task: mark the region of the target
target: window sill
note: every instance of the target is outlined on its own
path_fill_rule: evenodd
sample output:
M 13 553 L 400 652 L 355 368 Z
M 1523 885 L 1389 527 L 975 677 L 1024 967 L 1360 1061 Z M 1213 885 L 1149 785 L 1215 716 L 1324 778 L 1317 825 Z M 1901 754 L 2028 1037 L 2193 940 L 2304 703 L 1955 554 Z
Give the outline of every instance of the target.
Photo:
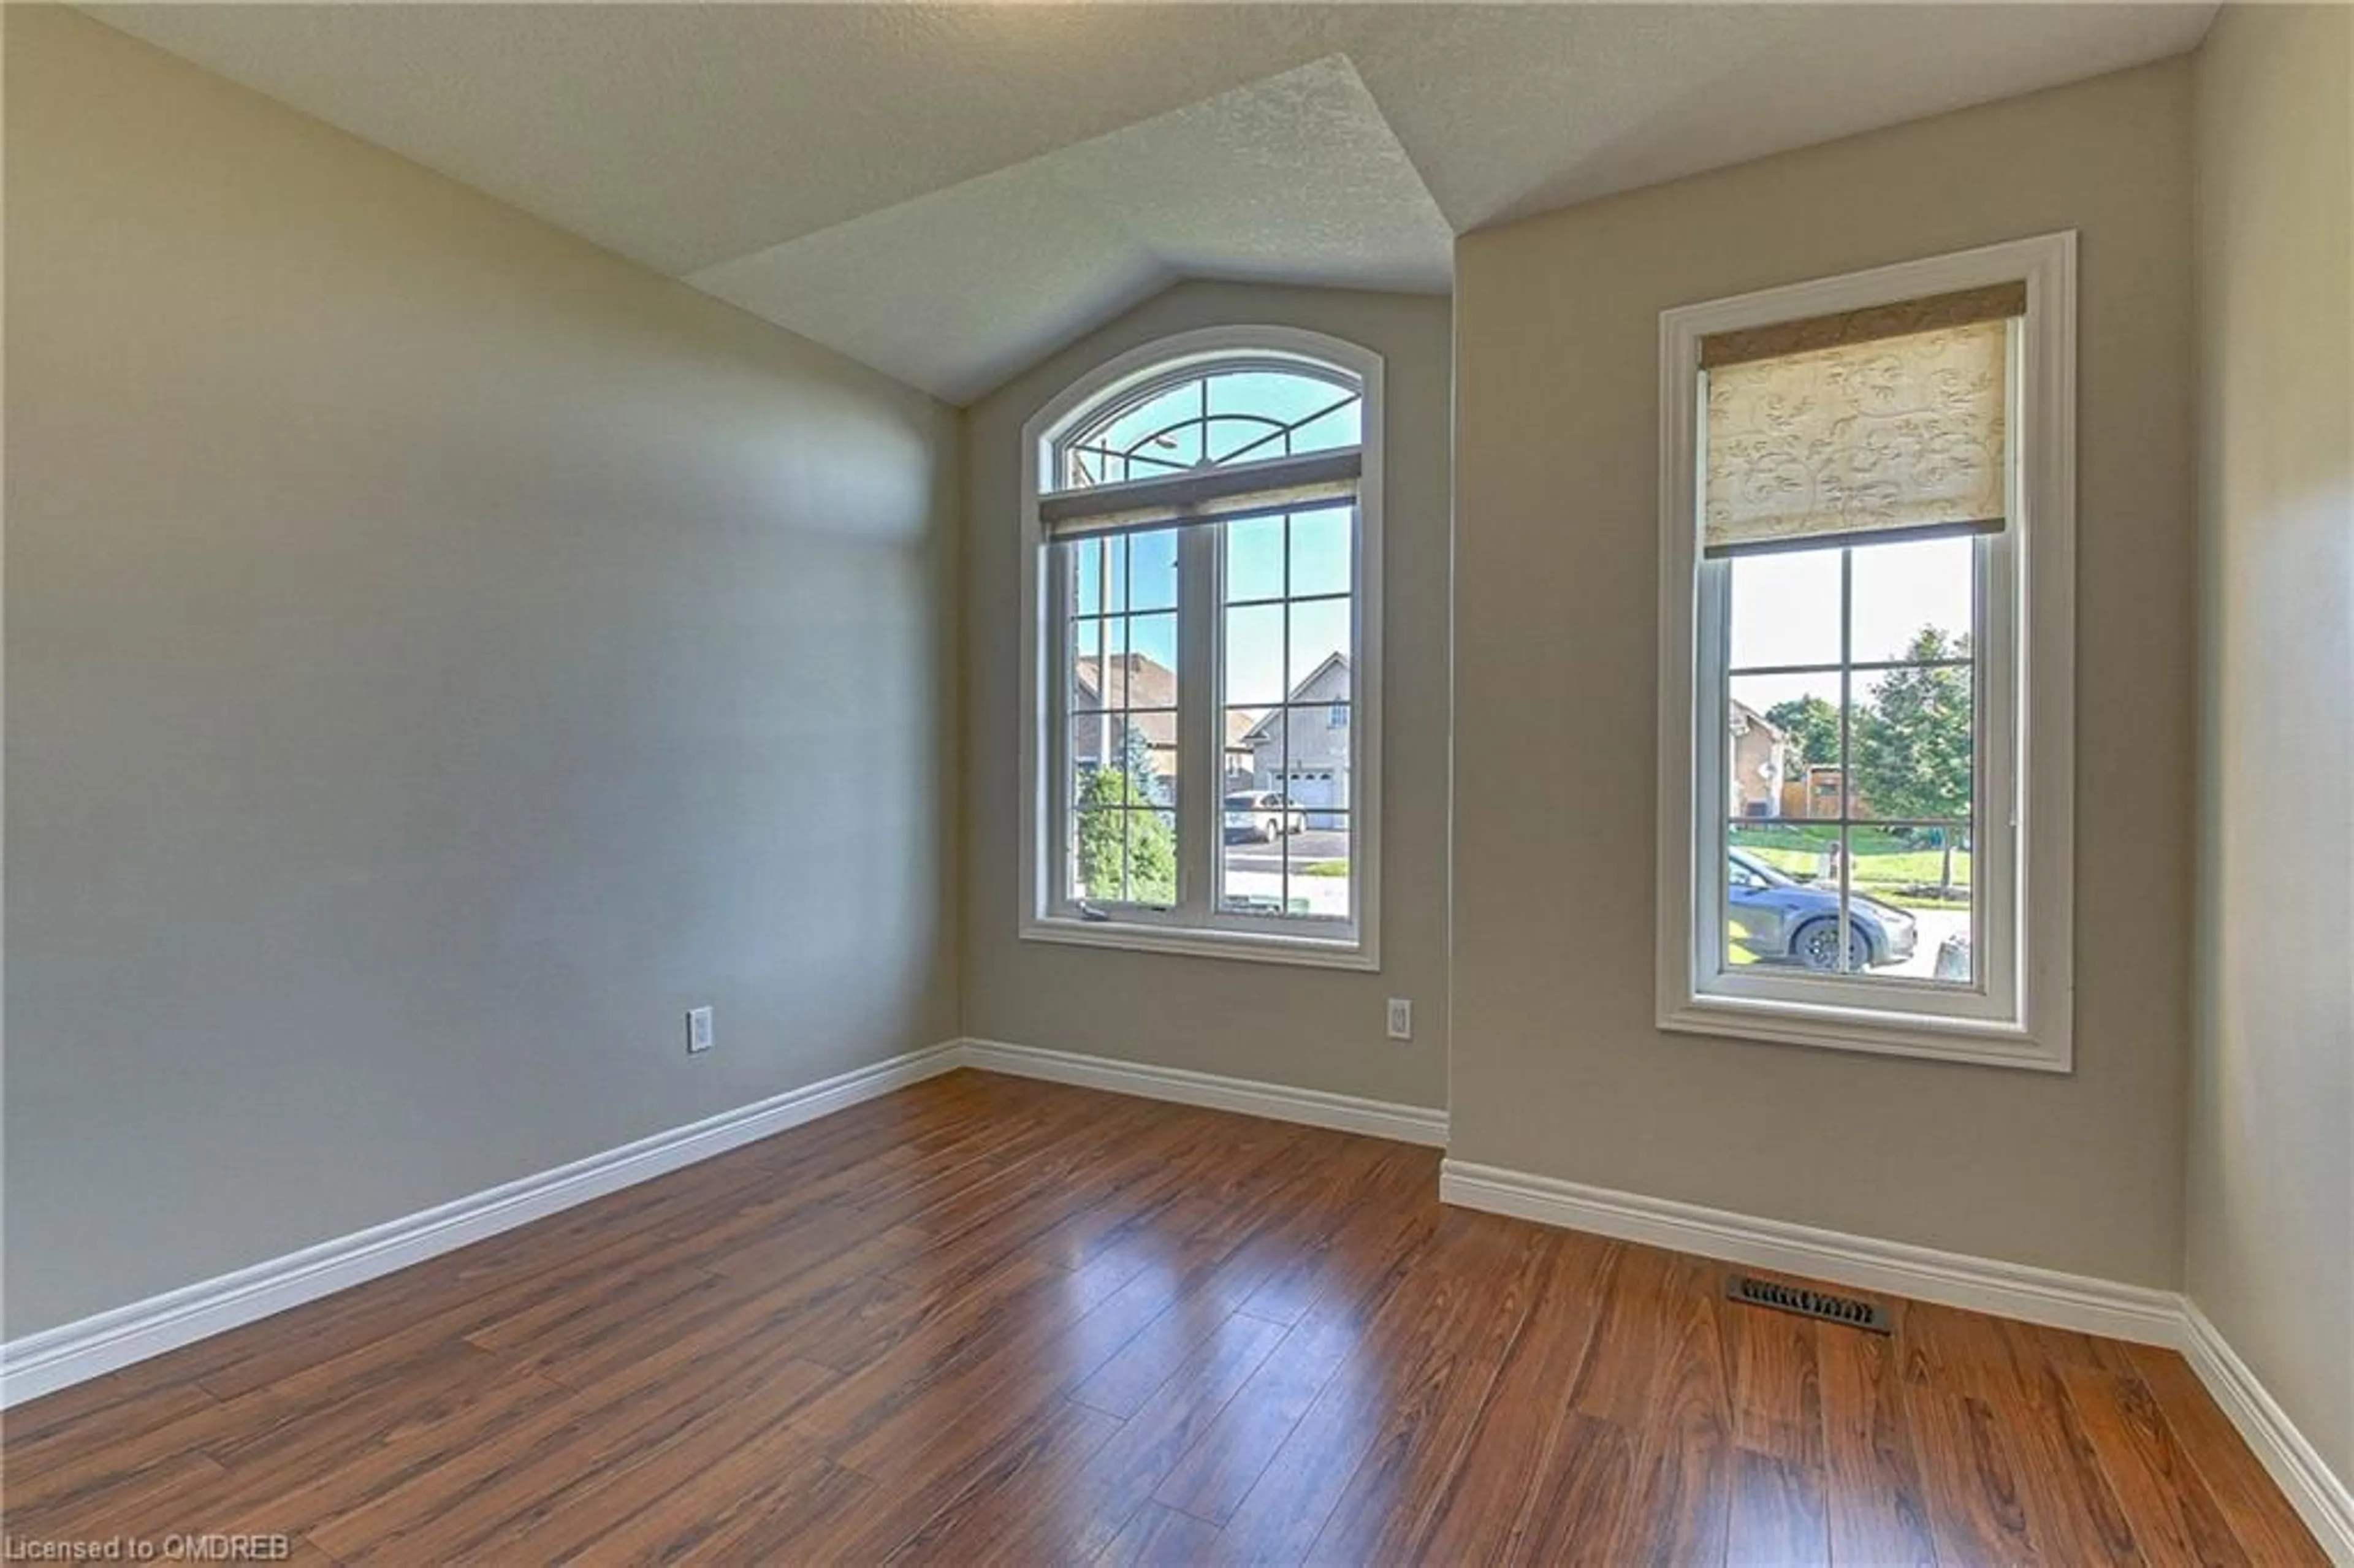
M 1026 920 L 1020 933 L 1022 939 L 1075 946 L 1317 968 L 1378 972 L 1381 963 L 1372 940 L 1337 940 L 1249 932 L 1176 928 L 1129 922 L 1044 917 Z
M 2040 1040 L 2020 1026 L 1829 1008 L 1812 1005 L 1706 996 L 1688 998 L 1679 1005 L 1661 1008 L 1657 1025 L 1663 1031 L 1855 1052 L 2065 1074 L 2073 1070 L 2068 1041 Z

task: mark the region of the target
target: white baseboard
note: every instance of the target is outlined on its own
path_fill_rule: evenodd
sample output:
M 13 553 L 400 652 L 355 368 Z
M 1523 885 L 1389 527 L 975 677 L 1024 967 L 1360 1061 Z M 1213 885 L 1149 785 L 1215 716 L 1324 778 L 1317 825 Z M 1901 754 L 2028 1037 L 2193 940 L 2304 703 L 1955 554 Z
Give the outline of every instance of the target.
M 2321 1457 L 2194 1301 L 2184 1301 L 2185 1338 L 2181 1348 L 2189 1362 L 2317 1538 L 2325 1552 L 2341 1568 L 2354 1568 L 2354 1489 L 2332 1473 Z
M 2175 1293 L 1811 1227 L 1451 1160 L 1442 1164 L 1441 1197 L 1450 1203 L 1784 1273 L 2056 1327 L 2179 1350 L 2339 1568 L 2354 1568 L 2354 1490 L 2337 1477 L 2196 1304 Z
M 1428 1146 L 1444 1147 L 1447 1139 L 1447 1112 L 1351 1096 L 1084 1054 L 968 1038 L 962 1044 L 962 1064 L 973 1068 L 1345 1131 Z
M 1314 1090 L 969 1038 L 902 1055 L 308 1249 L 0 1345 L 0 1409 L 335 1292 L 962 1065 L 1443 1148 L 1448 1139 L 1447 1112 Z M 2336 1476 L 2199 1308 L 2173 1293 L 1791 1224 L 1451 1160 L 1441 1164 L 1441 1199 L 1450 1203 L 1866 1289 L 2179 1350 L 2338 1565 L 2354 1568 L 2354 1491 Z
M 870 1065 L 289 1255 L 0 1345 L 0 1409 L 31 1399 L 325 1296 L 952 1069 L 960 1065 L 960 1046 L 950 1042 Z
M 1836 1232 L 1449 1160 L 1442 1166 L 1441 1197 L 1450 1203 L 1843 1285 L 2139 1342 L 2178 1347 L 2181 1337 L 2180 1298 L 2169 1292 Z
M 852 1072 L 258 1265 L 0 1344 L 0 1410 L 356 1285 L 962 1065 L 1422 1143 L 1445 1144 L 1446 1113 L 1338 1095 L 987 1042 L 952 1041 Z

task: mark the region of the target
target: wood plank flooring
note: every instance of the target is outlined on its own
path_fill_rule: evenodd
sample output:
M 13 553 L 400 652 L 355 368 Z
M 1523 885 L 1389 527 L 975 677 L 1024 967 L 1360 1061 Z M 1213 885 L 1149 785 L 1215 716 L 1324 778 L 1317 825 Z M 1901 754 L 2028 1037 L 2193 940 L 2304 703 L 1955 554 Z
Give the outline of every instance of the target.
M 1438 1205 L 1435 1150 L 961 1071 L 9 1413 L 0 1432 L 0 1506 L 12 1543 L 219 1531 L 287 1535 L 293 1562 L 355 1563 L 1353 1563 L 2321 1564 L 2317 1547 L 2177 1355 L 1908 1302 L 1888 1338 L 1726 1302 L 1715 1264 Z

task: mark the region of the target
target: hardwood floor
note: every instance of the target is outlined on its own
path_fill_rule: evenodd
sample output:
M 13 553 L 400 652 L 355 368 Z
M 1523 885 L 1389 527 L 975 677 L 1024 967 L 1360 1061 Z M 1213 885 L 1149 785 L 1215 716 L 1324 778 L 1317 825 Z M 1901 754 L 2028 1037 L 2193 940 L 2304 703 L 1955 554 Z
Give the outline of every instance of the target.
M 1712 1263 L 1438 1205 L 1432 1150 L 962 1071 L 9 1413 L 5 1425 L 5 1519 L 12 1542 L 217 1531 L 286 1534 L 300 1563 L 1168 1563 L 1839 1564 L 2321 1563 L 2319 1550 L 2177 1355 L 1901 1301 L 1889 1338 L 1726 1302 Z

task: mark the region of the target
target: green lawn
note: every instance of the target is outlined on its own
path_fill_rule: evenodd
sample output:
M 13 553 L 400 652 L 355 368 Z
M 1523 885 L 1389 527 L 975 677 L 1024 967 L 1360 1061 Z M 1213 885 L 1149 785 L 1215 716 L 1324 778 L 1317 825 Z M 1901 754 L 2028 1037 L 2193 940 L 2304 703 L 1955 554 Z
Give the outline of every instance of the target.
M 1925 899 L 1895 893 L 1901 887 L 1936 887 L 1942 876 L 1943 852 L 1908 842 L 1890 832 L 1860 828 L 1853 831 L 1850 841 L 1855 856 L 1854 886 L 1891 903 L 1938 905 L 1934 895 Z M 1755 853 L 1759 859 L 1796 877 L 1806 879 L 1828 874 L 1829 848 L 1837 842 L 1837 829 L 1787 823 L 1744 824 L 1732 828 L 1731 844 Z M 1953 877 L 1957 894 L 1966 891 L 1971 880 L 1971 853 L 1957 847 L 1953 857 Z

